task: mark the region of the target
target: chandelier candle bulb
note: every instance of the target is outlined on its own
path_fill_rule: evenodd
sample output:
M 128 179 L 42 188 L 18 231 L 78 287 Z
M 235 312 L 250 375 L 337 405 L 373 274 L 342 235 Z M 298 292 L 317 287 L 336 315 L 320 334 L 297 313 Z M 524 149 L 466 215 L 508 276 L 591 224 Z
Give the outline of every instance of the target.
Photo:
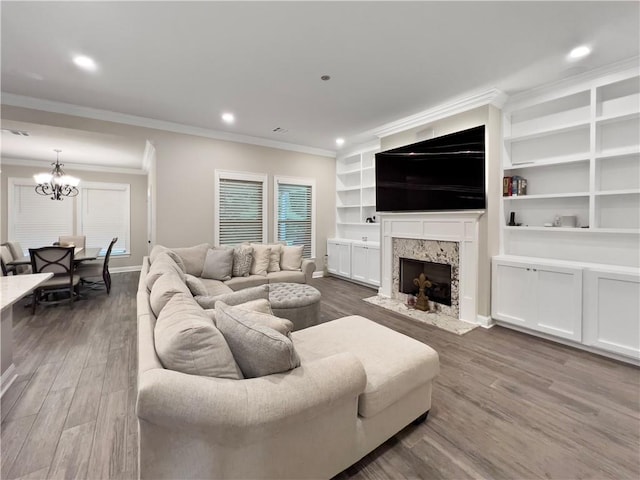
M 63 196 L 73 197 L 78 195 L 79 191 L 77 187 L 80 183 L 80 179 L 65 174 L 61 167 L 65 164 L 59 164 L 59 154 L 62 150 L 54 149 L 57 155 L 56 162 L 51 164 L 53 167 L 52 173 L 43 173 L 35 174 L 33 178 L 37 184 L 34 190 L 40 195 L 47 196 L 51 195 L 51 200 L 63 200 Z

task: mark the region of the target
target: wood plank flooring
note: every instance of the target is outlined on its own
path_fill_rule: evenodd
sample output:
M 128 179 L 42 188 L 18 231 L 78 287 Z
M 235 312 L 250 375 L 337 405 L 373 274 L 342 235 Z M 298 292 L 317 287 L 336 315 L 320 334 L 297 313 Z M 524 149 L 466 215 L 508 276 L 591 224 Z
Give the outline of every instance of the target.
M 315 279 L 312 284 L 323 292 L 322 317 L 324 322 L 350 314 L 360 314 L 431 345 L 440 354 L 441 372 L 434 386 L 433 407 L 426 423 L 409 427 L 338 476 L 334 480 L 357 479 L 640 479 L 640 370 L 635 367 L 499 327 L 488 330 L 478 328 L 462 337 L 413 321 L 360 300 L 376 292 L 335 278 Z M 72 311 L 65 305 L 41 309 L 33 317 L 27 308 L 14 315 L 15 361 L 19 376 L 1 400 L 1 479 L 51 478 L 136 479 L 137 443 L 135 413 L 136 350 L 135 297 L 138 275 L 134 273 L 115 274 L 111 296 L 96 292 L 88 299 L 76 303 Z

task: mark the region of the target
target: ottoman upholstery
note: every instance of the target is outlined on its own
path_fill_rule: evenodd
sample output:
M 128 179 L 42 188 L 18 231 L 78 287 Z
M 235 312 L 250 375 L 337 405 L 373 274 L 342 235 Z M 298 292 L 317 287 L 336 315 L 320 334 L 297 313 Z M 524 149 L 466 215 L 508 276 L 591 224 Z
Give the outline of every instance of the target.
M 285 318 L 293 322 L 294 326 L 294 331 L 306 328 L 310 326 L 315 325 L 319 322 L 320 301 L 321 295 L 319 291 L 313 287 L 305 284 L 291 283 L 275 283 L 269 285 L 269 299 L 273 313 L 279 317 Z

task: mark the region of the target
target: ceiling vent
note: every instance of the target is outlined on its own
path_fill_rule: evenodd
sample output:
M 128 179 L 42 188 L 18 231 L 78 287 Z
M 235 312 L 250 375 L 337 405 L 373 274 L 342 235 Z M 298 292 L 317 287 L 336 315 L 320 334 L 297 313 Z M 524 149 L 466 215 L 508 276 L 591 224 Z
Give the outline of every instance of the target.
M 30 136 L 29 132 L 20 130 L 6 129 L 2 129 L 3 132 L 6 132 L 11 133 L 15 135 L 22 136 Z
M 281 127 L 277 127 L 272 130 L 274 133 L 278 133 L 283 134 L 288 132 L 288 130 Z

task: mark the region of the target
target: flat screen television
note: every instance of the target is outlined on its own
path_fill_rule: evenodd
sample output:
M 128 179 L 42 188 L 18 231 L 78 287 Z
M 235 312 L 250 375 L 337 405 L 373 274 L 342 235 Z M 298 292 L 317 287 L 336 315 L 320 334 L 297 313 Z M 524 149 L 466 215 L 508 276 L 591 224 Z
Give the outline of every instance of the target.
M 485 177 L 485 127 L 484 125 L 375 154 L 376 190 L 376 210 L 381 212 L 472 210 L 481 210 L 486 208 Z

